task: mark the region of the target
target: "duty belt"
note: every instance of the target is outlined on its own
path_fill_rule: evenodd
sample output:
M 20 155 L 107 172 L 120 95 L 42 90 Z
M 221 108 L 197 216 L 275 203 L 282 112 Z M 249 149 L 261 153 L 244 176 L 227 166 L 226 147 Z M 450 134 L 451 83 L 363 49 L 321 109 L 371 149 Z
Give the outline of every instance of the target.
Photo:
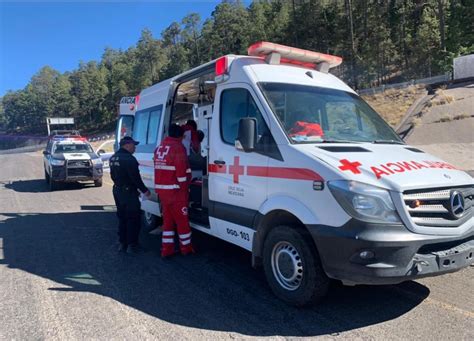
M 135 191 L 138 189 L 132 186 L 124 185 L 126 186 L 120 186 L 114 185 L 114 188 L 116 188 L 123 191 Z

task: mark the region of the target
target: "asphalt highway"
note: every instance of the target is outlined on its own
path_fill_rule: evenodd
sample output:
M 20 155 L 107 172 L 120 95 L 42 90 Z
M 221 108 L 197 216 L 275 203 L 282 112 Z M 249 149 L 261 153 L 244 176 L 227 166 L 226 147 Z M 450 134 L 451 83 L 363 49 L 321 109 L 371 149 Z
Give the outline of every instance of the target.
M 334 284 L 329 295 L 319 306 L 305 309 L 290 308 L 274 297 L 266 283 L 262 271 L 251 267 L 249 254 L 244 250 L 198 232 L 193 233 L 197 254 L 164 261 L 159 256 L 160 237 L 143 232 L 140 239 L 147 252 L 135 257 L 117 253 L 116 218 L 109 178 L 100 189 L 89 185 L 71 185 L 50 193 L 43 179 L 42 156 L 39 152 L 18 154 L 0 155 L 0 339 L 32 340 L 37 339 L 149 339 L 172 340 L 268 338 L 277 339 L 292 339 L 296 337 L 317 337 L 327 339 L 404 339 L 438 340 L 443 339 L 474 340 L 474 266 L 453 274 L 390 286 L 373 286 L 346 287 Z

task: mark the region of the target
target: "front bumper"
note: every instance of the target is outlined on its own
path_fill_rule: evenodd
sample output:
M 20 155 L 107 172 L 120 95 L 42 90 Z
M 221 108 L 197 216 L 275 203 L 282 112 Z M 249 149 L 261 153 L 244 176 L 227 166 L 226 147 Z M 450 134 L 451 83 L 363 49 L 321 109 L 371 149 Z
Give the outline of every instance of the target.
M 103 169 L 102 164 L 98 166 L 94 166 L 84 169 L 80 171 L 76 171 L 72 172 L 64 166 L 53 166 L 52 168 L 51 177 L 53 181 L 60 182 L 90 181 L 100 180 L 103 176 Z
M 413 279 L 444 274 L 456 271 L 468 266 L 474 262 L 474 226 L 461 236 L 453 237 L 426 235 L 412 233 L 402 225 L 388 225 L 370 224 L 353 219 L 346 224 L 339 228 L 317 225 L 307 226 L 318 248 L 322 263 L 327 275 L 331 278 L 339 280 L 348 285 L 367 284 L 394 284 Z M 364 257 L 360 256 L 362 251 L 366 251 Z

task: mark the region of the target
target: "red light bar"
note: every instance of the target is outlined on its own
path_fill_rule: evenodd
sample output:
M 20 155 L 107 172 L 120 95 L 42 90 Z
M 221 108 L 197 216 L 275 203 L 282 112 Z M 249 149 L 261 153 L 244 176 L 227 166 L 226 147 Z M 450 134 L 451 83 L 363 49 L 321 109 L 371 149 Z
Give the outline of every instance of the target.
M 139 103 L 140 97 L 139 93 L 136 97 L 135 95 L 135 106 L 136 104 L 137 108 Z
M 215 72 L 216 76 L 220 76 L 225 74 L 227 71 L 228 63 L 227 58 L 228 57 L 224 56 L 218 59 L 217 60 L 215 66 Z
M 321 53 L 282 45 L 268 42 L 259 42 L 252 45 L 248 48 L 248 56 L 255 56 L 264 57 L 276 52 L 282 57 L 281 62 L 302 65 L 308 67 L 313 64 L 328 63 L 330 69 L 331 68 L 336 67 L 342 63 L 342 58 L 337 56 L 325 54 Z

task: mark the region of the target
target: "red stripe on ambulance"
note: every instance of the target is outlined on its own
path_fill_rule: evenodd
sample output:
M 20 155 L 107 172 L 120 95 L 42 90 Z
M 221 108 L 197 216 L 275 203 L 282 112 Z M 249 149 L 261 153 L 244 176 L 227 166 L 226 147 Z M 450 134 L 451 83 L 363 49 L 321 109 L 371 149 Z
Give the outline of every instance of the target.
M 322 177 L 317 173 L 309 169 L 299 168 L 275 167 L 267 167 L 251 166 L 247 166 L 247 175 L 249 176 L 268 177 L 273 178 L 290 179 L 301 180 L 324 181 Z

